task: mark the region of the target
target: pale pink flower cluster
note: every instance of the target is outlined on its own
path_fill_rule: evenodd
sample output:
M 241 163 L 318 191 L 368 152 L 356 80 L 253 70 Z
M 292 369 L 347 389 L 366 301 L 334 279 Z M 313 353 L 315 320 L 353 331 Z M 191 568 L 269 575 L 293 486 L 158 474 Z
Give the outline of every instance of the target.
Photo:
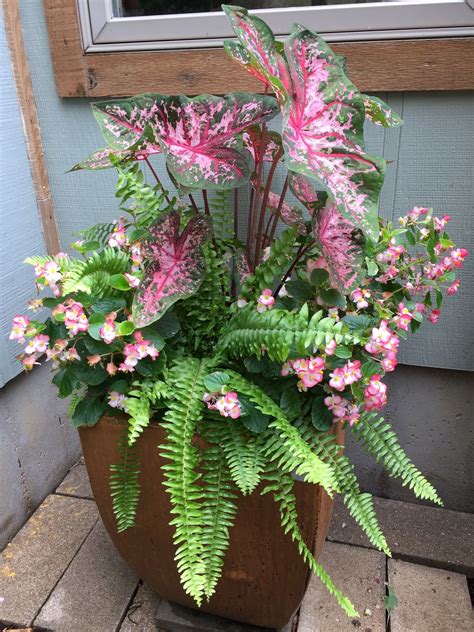
M 12 324 L 12 328 L 9 337 L 10 340 L 14 340 L 20 343 L 24 343 L 26 333 L 30 325 L 30 319 L 26 316 L 20 315 L 16 315 L 13 319 Z
M 57 262 L 62 258 L 67 258 L 67 254 L 61 252 L 56 255 L 55 260 L 48 261 L 44 264 L 39 264 L 34 266 L 35 276 L 37 281 L 36 286 L 40 290 L 48 285 L 53 292 L 55 296 L 60 296 L 60 290 L 57 284 L 62 279 L 63 275 L 60 269 L 60 264 Z
M 143 339 L 142 333 L 138 331 L 134 333 L 135 344 L 130 343 L 125 345 L 123 351 L 125 358 L 123 362 L 119 365 L 118 369 L 123 372 L 133 372 L 139 360 L 149 357 L 154 361 L 159 355 L 159 353 L 155 346 L 148 340 Z M 108 368 L 106 369 L 110 372 Z
M 323 373 L 325 366 L 325 361 L 323 357 L 317 357 L 299 358 L 285 362 L 281 370 L 281 375 L 284 376 L 295 374 L 299 379 L 297 386 L 300 391 L 306 391 L 320 383 L 323 379 Z
M 421 217 L 425 216 L 429 214 L 429 209 L 425 207 L 421 207 L 415 206 L 412 210 L 408 212 L 408 215 L 409 219 L 415 222 Z
M 57 305 L 52 311 L 52 315 L 53 317 L 59 314 L 64 314 L 64 323 L 71 337 L 76 335 L 80 332 L 84 332 L 88 330 L 88 319 L 84 311 L 83 305 L 79 302 L 69 299 L 66 303 Z
M 413 315 L 407 307 L 401 302 L 398 306 L 398 313 L 394 316 L 393 320 L 398 328 L 408 332 L 408 326 L 413 318 Z
M 347 421 L 351 427 L 360 420 L 360 412 L 358 406 L 354 403 L 341 396 L 334 394 L 332 394 L 324 398 L 324 402 L 326 406 L 331 412 L 334 418 L 333 420 L 335 423 L 339 421 Z
M 137 288 L 140 284 L 140 279 L 136 276 L 132 274 L 126 273 L 124 273 L 124 275 L 129 284 L 132 289 Z
M 449 295 L 453 295 L 457 293 L 458 289 L 459 289 L 460 281 L 459 279 L 455 279 L 452 284 L 451 284 L 447 290 L 447 294 Z
M 370 340 L 366 343 L 365 348 L 370 354 L 382 356 L 381 364 L 384 370 L 387 372 L 393 371 L 397 364 L 397 355 L 399 344 L 399 339 L 395 333 L 391 331 L 386 320 L 382 320 L 379 327 L 373 327 Z
M 203 400 L 206 403 L 209 410 L 217 410 L 221 416 L 234 418 L 235 420 L 241 416 L 241 408 L 237 392 L 231 391 L 224 395 L 220 395 L 217 393 L 204 393 Z
M 106 344 L 111 344 L 116 337 L 117 336 L 116 331 L 117 327 L 115 323 L 116 313 L 112 312 L 106 319 L 104 324 L 99 328 L 99 334 Z
M 382 263 L 386 263 L 395 264 L 400 258 L 403 253 L 404 255 L 405 249 L 403 245 L 396 245 L 392 239 L 389 247 L 383 252 L 378 254 L 376 258 L 378 262 Z
M 329 386 L 338 391 L 343 391 L 348 386 L 356 382 L 362 378 L 361 367 L 361 360 L 355 360 L 353 361 L 349 361 L 342 367 L 334 369 L 330 374 Z
M 433 324 L 437 324 L 440 314 L 440 310 L 438 309 L 433 309 L 427 318 L 429 322 L 430 322 Z
M 142 269 L 142 265 L 144 260 L 143 248 L 141 242 L 135 242 L 130 249 L 130 256 L 132 264 L 131 272 L 138 272 Z
M 50 339 L 48 335 L 42 334 L 38 334 L 29 340 L 24 350 L 26 354 L 30 355 L 35 353 L 40 354 L 45 353 L 48 347 L 49 341 Z
M 271 289 L 265 288 L 257 299 L 257 311 L 260 313 L 272 308 L 275 302 L 275 298 L 273 297 L 273 293 Z
M 452 250 L 449 254 L 445 256 L 439 261 L 435 263 L 429 263 L 424 266 L 424 271 L 427 277 L 433 280 L 456 268 L 458 269 L 462 268 L 464 260 L 469 254 L 467 250 L 463 248 L 458 248 Z
M 384 407 L 387 401 L 387 387 L 381 380 L 381 375 L 373 375 L 370 379 L 369 385 L 365 388 L 364 393 L 365 402 L 364 403 L 364 409 L 368 411 L 376 409 L 380 409 Z
M 125 219 L 120 217 L 112 233 L 109 237 L 108 241 L 108 245 L 112 247 L 116 247 L 120 248 L 128 245 L 128 239 L 126 234 Z
M 433 219 L 434 227 L 437 232 L 442 232 L 444 229 L 447 223 L 452 219 L 450 215 L 445 214 L 441 217 L 443 218 L 433 217 Z
M 356 288 L 351 294 L 351 298 L 354 303 L 355 301 L 357 309 L 362 309 L 366 308 L 370 305 L 367 300 L 371 297 L 371 293 L 368 289 L 360 288 Z
M 114 408 L 123 410 L 124 408 L 124 401 L 126 397 L 125 395 L 120 393 L 116 391 L 110 391 L 108 398 L 108 405 Z
M 52 361 L 53 369 L 59 368 L 61 362 L 69 362 L 80 361 L 81 357 L 74 346 L 67 349 L 69 341 L 64 339 L 57 339 L 52 348 L 46 350 L 47 361 Z
M 43 300 L 38 298 L 36 299 L 30 299 L 28 302 L 28 309 L 34 312 L 38 311 L 43 305 Z

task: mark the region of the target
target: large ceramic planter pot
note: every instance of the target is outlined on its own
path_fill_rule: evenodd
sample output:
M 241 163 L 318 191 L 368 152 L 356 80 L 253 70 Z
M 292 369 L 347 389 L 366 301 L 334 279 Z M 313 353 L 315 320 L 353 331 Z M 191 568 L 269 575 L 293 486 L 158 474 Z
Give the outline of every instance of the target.
M 258 491 L 249 496 L 240 498 L 235 525 L 231 532 L 230 546 L 225 559 L 223 573 L 214 596 L 201 607 L 203 611 L 250 624 L 278 628 L 284 626 L 299 606 L 304 596 L 309 578 L 309 572 L 290 537 L 282 533 L 278 508 L 271 495 L 260 496 Z M 136 516 L 136 527 L 121 533 L 116 532 L 109 486 L 109 466 L 119 460 L 117 444 L 123 433 L 123 422 L 110 418 L 103 418 L 93 428 L 84 427 L 79 430 L 85 461 L 94 495 L 103 521 L 114 544 L 127 563 L 148 586 L 165 599 L 195 609 L 194 601 L 182 590 L 174 559 L 173 531 L 170 525 L 170 501 L 163 485 L 162 465 L 165 461 L 159 455 L 158 445 L 164 442 L 164 432 L 158 424 L 151 424 L 136 443 L 141 465 L 141 493 Z M 332 501 L 319 486 L 296 482 L 295 489 L 302 533 L 308 546 L 318 555 L 326 537 L 332 509 Z

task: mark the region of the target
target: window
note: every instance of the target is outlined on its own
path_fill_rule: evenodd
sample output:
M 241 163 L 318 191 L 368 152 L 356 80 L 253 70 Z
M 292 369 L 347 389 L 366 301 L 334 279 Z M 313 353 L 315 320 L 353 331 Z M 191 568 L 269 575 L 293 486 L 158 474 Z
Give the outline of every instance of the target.
M 222 40 L 233 35 L 217 0 L 44 0 L 58 95 L 65 97 L 92 97 L 125 96 L 150 91 L 191 94 L 262 90 L 260 84 L 226 56 L 222 48 Z M 263 16 L 278 36 L 284 36 L 293 22 L 300 22 L 325 36 L 337 54 L 346 56 L 350 78 L 365 92 L 425 90 L 474 90 L 474 0 L 392 0 L 369 2 L 363 0 L 349 4 L 342 0 L 236 0 L 235 4 L 241 4 Z
M 329 41 L 361 41 L 387 39 L 430 38 L 474 35 L 474 0 L 411 0 L 371 1 L 347 2 L 340 0 L 240 0 L 240 4 L 262 16 L 277 35 L 286 35 L 292 22 L 300 22 L 323 35 Z M 220 0 L 79 0 L 83 41 L 86 52 L 216 47 L 222 45 L 222 39 L 233 35 L 226 16 L 220 11 Z

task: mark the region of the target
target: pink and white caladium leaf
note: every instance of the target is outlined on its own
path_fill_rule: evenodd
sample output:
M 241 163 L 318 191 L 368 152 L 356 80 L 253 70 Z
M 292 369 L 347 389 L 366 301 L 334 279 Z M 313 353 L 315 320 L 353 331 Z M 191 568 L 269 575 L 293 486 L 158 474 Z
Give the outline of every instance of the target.
M 315 186 L 315 180 L 304 175 L 303 174 L 290 171 L 288 175 L 289 188 L 295 196 L 308 210 L 313 215 L 325 206 L 328 196 L 325 191 L 318 191 Z
M 362 267 L 365 252 L 363 235 L 357 227 L 338 211 L 336 205 L 328 205 L 317 214 L 314 225 L 314 236 L 320 248 L 322 256 L 327 266 L 331 285 L 342 293 L 347 294 L 358 286 L 364 272 Z
M 284 81 L 287 77 L 287 67 L 284 59 L 278 51 L 274 35 L 270 28 L 264 21 L 257 17 L 249 14 L 247 10 L 241 7 L 230 5 L 222 5 L 222 9 L 226 14 L 240 43 L 226 40 L 224 44 L 224 49 L 231 58 L 239 63 L 252 75 L 274 91 L 278 99 L 281 103 L 285 102 L 288 96 Z
M 278 110 L 277 102 L 273 97 L 242 93 L 236 93 L 222 97 L 204 95 L 197 97 L 155 95 L 156 114 L 147 126 L 146 136 L 152 144 L 159 143 L 167 157 L 167 166 L 178 182 L 185 186 L 204 189 L 225 189 L 234 188 L 247 182 L 251 173 L 251 163 L 249 153 L 245 150 L 239 151 L 241 142 L 239 136 L 249 126 L 273 118 Z
M 283 105 L 283 143 L 286 163 L 289 169 L 317 179 L 331 195 L 338 210 L 361 229 L 367 236 L 376 241 L 378 237 L 378 201 L 385 170 L 385 161 L 366 154 L 363 141 L 363 126 L 365 114 L 364 98 L 344 73 L 339 59 L 321 38 L 312 32 L 296 25 L 285 44 L 285 48 L 293 89 L 293 97 Z
M 266 130 L 264 134 L 260 125 L 252 125 L 245 130 L 242 134 L 242 141 L 243 145 L 251 154 L 255 162 L 262 160 L 265 162 L 273 162 L 276 155 L 282 148 L 282 143 L 281 136 L 277 131 Z
M 140 149 L 142 157 L 155 153 L 160 153 L 161 149 L 158 143 L 151 144 L 142 138 L 148 122 L 158 115 L 156 103 L 154 94 L 146 93 L 127 99 L 96 102 L 92 104 L 93 113 L 100 127 L 105 140 L 112 148 L 117 150 Z
M 393 127 L 397 127 L 403 124 L 403 121 L 399 115 L 395 112 L 382 100 L 377 97 L 367 95 L 363 95 L 365 110 L 365 116 L 375 124 L 386 128 Z
M 288 226 L 297 226 L 299 235 L 307 235 L 307 228 L 304 219 L 302 210 L 285 202 L 280 206 L 281 196 L 273 192 L 269 192 L 268 196 L 267 205 L 268 210 L 273 214 L 279 214 L 279 218 Z
M 199 288 L 205 275 L 206 267 L 205 260 L 201 247 L 209 237 L 211 232 L 209 219 L 202 215 L 194 216 L 188 223 L 182 233 L 180 233 L 180 214 L 176 211 L 167 214 L 152 225 L 149 230 L 151 237 L 144 245 L 145 253 L 150 262 L 145 271 L 144 279 L 137 290 L 132 309 L 132 317 L 136 327 L 144 327 L 160 319 L 172 304 L 179 300 L 193 295 Z
M 150 152 L 144 149 L 115 150 L 110 148 L 102 148 L 93 153 L 72 167 L 69 171 L 84 170 L 90 170 L 105 169 L 113 167 L 117 164 L 124 164 L 135 161 L 143 160 L 152 153 L 159 153 L 157 152 Z M 160 152 L 161 150 L 158 146 Z

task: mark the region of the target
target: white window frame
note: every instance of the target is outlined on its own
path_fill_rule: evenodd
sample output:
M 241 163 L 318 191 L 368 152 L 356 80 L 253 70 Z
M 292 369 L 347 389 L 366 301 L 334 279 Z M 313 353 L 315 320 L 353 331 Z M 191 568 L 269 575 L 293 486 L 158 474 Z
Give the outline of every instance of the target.
M 474 36 L 474 0 L 385 0 L 381 2 L 313 7 L 298 7 L 255 10 L 250 12 L 265 19 L 277 36 L 285 36 L 292 23 L 299 22 L 323 35 L 327 41 L 365 41 L 369 40 L 456 37 Z M 225 15 L 221 12 L 193 13 L 157 16 L 135 17 L 115 17 L 113 9 L 113 0 L 77 0 L 81 24 L 84 51 L 88 53 L 169 49 L 209 48 L 220 47 L 224 38 L 232 37 L 232 30 Z

